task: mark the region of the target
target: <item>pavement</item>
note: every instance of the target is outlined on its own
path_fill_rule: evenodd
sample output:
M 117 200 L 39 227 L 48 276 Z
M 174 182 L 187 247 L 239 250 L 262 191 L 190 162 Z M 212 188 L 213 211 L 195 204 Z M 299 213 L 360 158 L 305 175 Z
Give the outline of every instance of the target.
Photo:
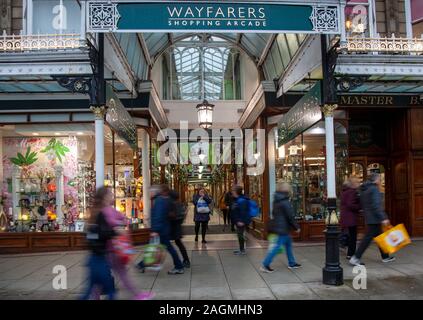
M 302 269 L 292 270 L 287 269 L 286 255 L 278 255 L 271 267 L 277 270 L 271 274 L 261 273 L 259 269 L 266 250 L 266 242 L 260 242 L 249 236 L 246 256 L 234 256 L 232 252 L 237 246 L 236 234 L 210 234 L 206 245 L 196 244 L 192 236 L 185 236 L 184 240 L 189 251 L 192 265 L 183 275 L 168 275 L 167 271 L 172 267 L 171 260 L 168 255 L 161 271 L 141 273 L 133 266 L 140 258 L 142 247 L 137 248 L 137 256 L 129 267 L 129 276 L 139 290 L 152 290 L 155 294 L 155 299 L 197 300 L 220 299 L 228 300 L 249 299 L 257 300 L 270 299 L 311 299 L 315 300 L 326 299 L 423 299 L 423 241 L 416 241 L 396 254 L 397 261 L 388 264 L 382 263 L 376 246 L 372 245 L 363 257 L 367 274 L 367 288 L 356 290 L 353 285 L 353 267 L 348 264 L 343 251 L 341 251 L 341 261 L 344 272 L 345 283 L 341 287 L 322 285 L 322 270 L 325 258 L 325 248 L 323 244 L 295 244 L 294 251 L 297 261 L 303 265 Z M 85 288 L 87 281 L 87 275 L 85 265 L 87 252 L 64 252 L 58 253 L 7 255 L 0 255 L 0 299 L 36 299 L 73 300 L 78 298 Z M 67 290 L 53 290 L 53 268 L 57 265 L 64 265 L 67 271 Z M 117 278 L 118 299 L 131 299 L 130 295 L 121 287 Z

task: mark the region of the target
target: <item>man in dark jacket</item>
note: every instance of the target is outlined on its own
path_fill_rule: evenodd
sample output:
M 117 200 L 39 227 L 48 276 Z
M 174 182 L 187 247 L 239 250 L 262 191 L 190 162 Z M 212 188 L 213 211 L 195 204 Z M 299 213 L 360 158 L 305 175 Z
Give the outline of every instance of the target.
M 362 264 L 360 260 L 363 254 L 370 244 L 374 237 L 376 237 L 382 233 L 382 225 L 389 225 L 390 223 L 382 207 L 382 197 L 379 188 L 381 181 L 380 175 L 376 173 L 371 173 L 368 179 L 362 186 L 360 192 L 360 200 L 367 227 L 367 232 L 355 254 L 350 260 L 350 264 L 354 265 L 358 265 Z M 394 261 L 396 259 L 381 251 L 382 261 L 386 263 Z
M 228 223 L 230 220 L 231 226 L 231 231 L 235 231 L 235 225 L 231 217 L 231 210 L 233 199 L 232 194 L 229 190 L 225 195 L 224 200 L 226 207 L 227 205 L 228 215 Z
M 274 196 L 273 209 L 272 213 L 273 217 L 269 224 L 269 233 L 276 234 L 277 238 L 276 243 L 268 253 L 262 264 L 261 271 L 268 273 L 272 273 L 274 270 L 269 266 L 283 245 L 284 245 L 288 260 L 288 268 L 293 269 L 301 267 L 301 265 L 296 262 L 292 248 L 292 239 L 289 233 L 293 230 L 300 233 L 300 228 L 294 218 L 294 214 L 292 206 L 289 200 L 290 186 L 288 183 L 279 183 Z
M 232 195 L 233 199 L 231 207 L 231 221 L 236 225 L 239 243 L 239 250 L 235 250 L 234 253 L 236 255 L 246 255 L 245 246 L 245 232 L 247 227 L 251 222 L 251 218 L 249 214 L 249 205 L 248 200 L 243 194 L 243 190 L 241 186 L 235 185 L 232 189 Z
M 170 224 L 171 206 L 172 202 L 169 196 L 169 188 L 166 184 L 159 187 L 159 192 L 153 196 L 152 200 L 151 217 L 151 237 L 160 236 L 160 243 L 164 245 L 171 256 L 172 256 L 174 267 L 168 274 L 184 274 L 184 267 L 179 257 L 177 252 L 171 243 L 171 222 Z M 143 272 L 145 267 L 143 260 L 138 264 L 138 268 Z

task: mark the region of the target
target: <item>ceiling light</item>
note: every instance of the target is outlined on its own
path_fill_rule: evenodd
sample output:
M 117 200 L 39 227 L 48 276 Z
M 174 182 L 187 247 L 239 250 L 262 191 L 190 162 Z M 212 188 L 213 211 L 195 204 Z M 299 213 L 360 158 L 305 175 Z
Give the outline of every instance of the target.
M 203 162 L 206 156 L 205 154 L 201 153 L 200 152 L 199 157 L 200 161 Z
M 202 172 L 204 168 L 204 166 L 199 166 L 198 169 L 199 173 L 203 173 Z
M 58 132 L 53 133 L 57 136 L 61 134 Z
M 202 174 L 199 174 L 198 177 L 198 179 L 201 179 L 202 178 Z
M 34 133 L 36 132 L 32 133 L 32 135 L 37 136 L 39 136 L 39 133 Z
M 83 135 L 83 132 L 77 132 L 77 135 Z
M 255 152 L 254 157 L 257 161 L 258 160 L 260 156 L 260 152 L 256 153 Z

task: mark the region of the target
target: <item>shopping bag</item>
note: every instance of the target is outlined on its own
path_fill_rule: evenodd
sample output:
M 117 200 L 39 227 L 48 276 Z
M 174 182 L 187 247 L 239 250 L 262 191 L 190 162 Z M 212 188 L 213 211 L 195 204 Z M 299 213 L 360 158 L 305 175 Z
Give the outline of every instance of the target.
M 374 238 L 375 241 L 382 251 L 386 253 L 386 254 L 390 254 L 394 253 L 398 251 L 405 246 L 411 243 L 411 241 L 407 231 L 403 224 L 400 224 L 394 227 L 391 226 L 385 227 L 385 232 L 378 236 Z
M 146 245 L 144 249 L 143 260 L 146 267 L 147 268 L 151 270 L 156 270 L 156 271 L 160 270 L 165 257 L 165 246 L 161 244 L 160 243 L 160 237 L 156 236 L 158 237 L 152 237 L 148 245 Z
M 130 236 L 127 234 L 122 234 L 115 237 L 112 241 L 113 251 L 121 263 L 125 265 L 128 264 L 133 254 L 135 253 Z
M 277 244 L 278 236 L 279 235 L 273 234 L 269 234 L 268 237 L 269 244 L 268 248 L 268 252 L 274 251 L 273 250 Z M 284 253 L 283 252 L 283 248 L 281 245 L 277 253 L 278 254 Z

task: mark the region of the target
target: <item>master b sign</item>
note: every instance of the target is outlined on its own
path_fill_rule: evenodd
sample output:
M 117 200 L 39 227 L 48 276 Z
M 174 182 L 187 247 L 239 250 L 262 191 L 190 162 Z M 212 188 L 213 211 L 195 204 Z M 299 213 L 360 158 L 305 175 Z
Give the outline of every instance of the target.
M 224 1 L 214 2 L 192 1 L 87 1 L 87 26 L 88 32 L 211 32 L 232 33 L 237 32 L 276 33 L 320 33 L 335 34 L 340 33 L 340 27 L 341 11 L 340 0 L 312 1 L 299 0 L 283 1 L 265 1 L 261 3 L 250 1 Z

